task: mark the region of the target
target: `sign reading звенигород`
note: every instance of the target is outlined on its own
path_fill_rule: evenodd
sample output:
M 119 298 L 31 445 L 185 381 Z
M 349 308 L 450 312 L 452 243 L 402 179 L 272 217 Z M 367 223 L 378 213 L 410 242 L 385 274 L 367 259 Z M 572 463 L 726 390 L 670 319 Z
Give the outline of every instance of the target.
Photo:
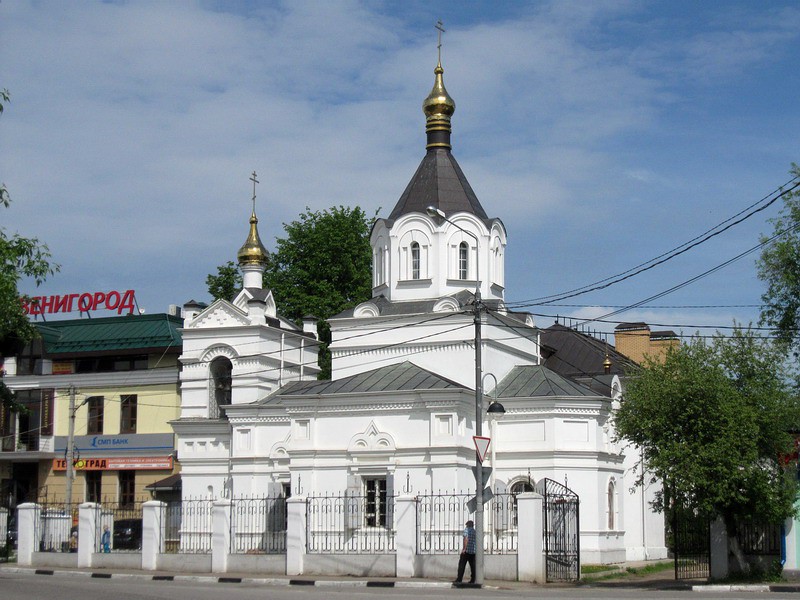
M 126 290 L 125 292 L 113 291 L 107 292 L 79 293 L 45 296 L 36 296 L 19 299 L 27 315 L 36 315 L 72 312 L 76 310 L 83 313 L 98 310 L 116 310 L 120 315 L 126 310 L 132 315 L 135 307 L 135 290 Z

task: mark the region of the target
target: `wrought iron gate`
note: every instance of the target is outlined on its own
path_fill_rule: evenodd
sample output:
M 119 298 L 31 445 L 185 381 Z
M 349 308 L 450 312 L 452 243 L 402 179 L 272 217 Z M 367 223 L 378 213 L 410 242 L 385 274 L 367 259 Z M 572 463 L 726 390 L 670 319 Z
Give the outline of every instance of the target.
M 683 579 L 710 578 L 710 522 L 707 517 L 699 516 L 687 509 L 675 508 L 671 520 L 672 547 L 674 555 L 676 579 Z
M 579 511 L 579 498 L 577 494 L 565 486 L 553 480 L 545 478 L 536 484 L 535 491 L 543 496 L 543 538 L 546 561 L 546 578 L 547 582 L 566 581 L 577 581 L 580 577 Z

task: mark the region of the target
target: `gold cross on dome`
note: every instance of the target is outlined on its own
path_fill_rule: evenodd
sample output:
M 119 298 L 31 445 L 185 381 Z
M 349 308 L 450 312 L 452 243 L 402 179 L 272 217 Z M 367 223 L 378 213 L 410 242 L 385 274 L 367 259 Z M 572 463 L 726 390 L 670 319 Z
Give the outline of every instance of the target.
M 253 212 L 255 212 L 256 189 L 256 184 L 260 183 L 257 179 L 257 175 L 255 171 L 251 175 L 250 179 L 253 183 L 253 194 L 252 198 L 253 206 Z
M 441 52 L 442 42 L 441 44 L 442 35 L 445 31 L 442 21 L 438 20 L 435 26 L 435 28 L 439 31 L 438 36 L 438 46 L 437 44 L 438 52 L 438 60 L 441 64 Z

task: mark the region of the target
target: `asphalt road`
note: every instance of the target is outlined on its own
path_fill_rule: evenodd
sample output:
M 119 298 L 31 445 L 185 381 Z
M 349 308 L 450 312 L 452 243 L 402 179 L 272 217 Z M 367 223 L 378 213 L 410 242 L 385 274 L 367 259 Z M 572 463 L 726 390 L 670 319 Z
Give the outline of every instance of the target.
M 378 588 L 356 587 L 349 580 L 338 585 L 312 586 L 285 586 L 244 583 L 215 583 L 184 581 L 158 581 L 118 577 L 103 579 L 72 575 L 43 575 L 0 572 L 0 599 L 5 600 L 205 600 L 250 600 L 296 600 L 300 598 L 313 598 L 339 600 L 418 600 L 430 598 L 459 598 L 516 599 L 527 598 L 560 600 L 573 599 L 601 600 L 610 599 L 621 600 L 642 598 L 653 599 L 711 600 L 732 599 L 752 600 L 762 597 L 771 599 L 788 598 L 800 599 L 799 593 L 705 592 L 683 590 L 665 591 L 642 589 L 531 586 L 523 589 L 504 590 L 485 589 L 479 590 L 426 587 L 420 588 Z

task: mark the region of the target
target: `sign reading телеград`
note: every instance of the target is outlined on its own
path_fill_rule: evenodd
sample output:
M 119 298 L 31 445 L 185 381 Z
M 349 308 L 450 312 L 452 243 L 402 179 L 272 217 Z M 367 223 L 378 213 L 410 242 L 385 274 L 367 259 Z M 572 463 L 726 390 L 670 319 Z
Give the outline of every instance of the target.
M 74 463 L 75 470 L 83 471 L 96 470 L 168 470 L 173 468 L 173 456 L 164 456 L 162 457 L 120 457 L 76 459 Z M 52 468 L 56 471 L 62 471 L 66 470 L 67 464 L 66 459 L 54 459 Z

